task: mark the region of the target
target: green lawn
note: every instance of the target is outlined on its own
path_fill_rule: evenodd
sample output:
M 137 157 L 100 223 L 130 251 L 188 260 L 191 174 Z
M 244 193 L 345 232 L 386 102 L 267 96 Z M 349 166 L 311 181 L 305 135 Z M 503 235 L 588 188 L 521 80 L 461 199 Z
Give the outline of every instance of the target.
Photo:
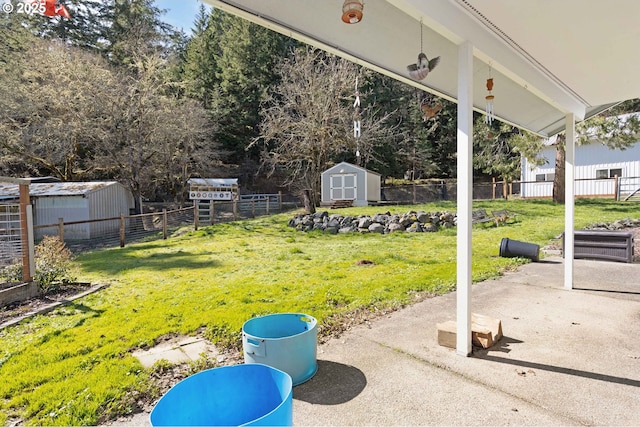
M 325 333 L 339 317 L 351 311 L 395 308 L 414 301 L 416 293 L 446 293 L 455 287 L 456 231 L 450 228 L 436 233 L 352 234 L 327 235 L 319 232 L 303 233 L 286 226 L 292 214 L 274 216 L 206 227 L 161 241 L 150 242 L 84 254 L 77 259 L 78 280 L 96 283 L 109 283 L 111 287 L 43 316 L 38 316 L 0 333 L 0 424 L 6 424 L 18 416 L 28 424 L 53 425 L 91 425 L 110 417 L 131 412 L 136 393 L 159 396 L 149 374 L 130 353 L 135 349 L 153 345 L 159 337 L 169 334 L 203 334 L 220 346 L 240 348 L 241 325 L 252 316 L 277 312 L 303 312 L 316 317 Z M 506 226 L 476 225 L 473 234 L 473 279 L 479 281 L 494 277 L 526 260 L 498 257 L 500 241 L 504 237 L 543 245 L 564 230 L 564 207 L 547 201 L 496 201 L 475 203 L 473 208 L 504 209 L 517 213 L 517 222 Z M 595 222 L 640 217 L 640 208 L 636 205 L 600 200 L 579 200 L 576 205 L 576 228 Z M 351 208 L 333 212 L 345 215 L 373 214 L 388 210 L 394 213 L 404 213 L 410 210 L 455 211 L 455 204 L 444 203 L 414 206 Z M 374 265 L 356 265 L 362 259 L 373 261 Z

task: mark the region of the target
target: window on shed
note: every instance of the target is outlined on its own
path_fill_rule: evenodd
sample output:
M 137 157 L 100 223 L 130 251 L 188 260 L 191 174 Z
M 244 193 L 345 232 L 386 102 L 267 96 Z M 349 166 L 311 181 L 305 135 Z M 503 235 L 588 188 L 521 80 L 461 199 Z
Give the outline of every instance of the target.
M 615 169 L 610 169 L 609 173 L 609 177 L 612 178 L 616 177 L 614 176 L 621 177 L 622 175 L 622 170 L 621 168 L 617 168 Z
M 547 175 L 543 174 L 536 174 L 536 182 L 544 182 L 545 180 L 545 176 Z

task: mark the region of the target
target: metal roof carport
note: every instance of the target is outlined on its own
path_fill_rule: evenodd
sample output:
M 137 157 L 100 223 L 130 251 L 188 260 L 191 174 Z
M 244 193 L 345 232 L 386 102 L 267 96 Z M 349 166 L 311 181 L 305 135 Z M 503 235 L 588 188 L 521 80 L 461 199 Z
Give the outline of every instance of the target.
M 566 129 L 566 189 L 565 222 L 566 247 L 564 273 L 566 289 L 573 288 L 573 260 L 575 121 L 584 119 L 624 100 L 640 97 L 640 55 L 636 55 L 640 39 L 640 27 L 636 24 L 640 13 L 640 3 L 636 0 L 526 0 L 365 0 L 362 22 L 347 25 L 341 21 L 343 0 L 204 0 L 214 6 L 268 28 L 340 56 L 421 89 L 458 103 L 458 150 L 457 331 L 457 354 L 471 354 L 471 282 L 472 130 L 472 110 L 485 112 L 485 81 L 491 75 L 494 80 L 495 114 L 498 119 L 547 137 Z M 410 80 L 406 66 L 415 62 L 421 45 L 421 26 L 424 50 L 428 57 L 441 56 L 440 64 L 423 81 Z

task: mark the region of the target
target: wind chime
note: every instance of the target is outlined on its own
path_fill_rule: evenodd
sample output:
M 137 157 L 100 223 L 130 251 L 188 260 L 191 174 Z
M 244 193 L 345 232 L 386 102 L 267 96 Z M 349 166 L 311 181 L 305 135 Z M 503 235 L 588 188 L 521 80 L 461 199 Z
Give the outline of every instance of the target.
M 356 77 L 355 88 L 355 100 L 353 105 L 354 107 L 354 121 L 353 119 L 354 130 L 353 134 L 356 141 L 356 150 L 357 164 L 359 165 L 360 161 L 359 140 L 361 133 L 360 110 L 360 96 L 358 88 L 358 77 Z
M 485 97 L 486 101 L 486 113 L 485 122 L 490 126 L 495 118 L 494 111 L 494 95 L 492 94 L 493 84 L 493 79 L 491 76 L 491 65 L 489 68 L 489 77 L 487 80 L 486 85 L 488 93 Z

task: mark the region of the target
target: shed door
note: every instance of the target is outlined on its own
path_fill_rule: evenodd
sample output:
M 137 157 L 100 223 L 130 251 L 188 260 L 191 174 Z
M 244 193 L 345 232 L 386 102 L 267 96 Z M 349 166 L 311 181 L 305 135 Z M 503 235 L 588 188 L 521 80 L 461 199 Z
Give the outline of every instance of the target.
M 331 200 L 355 200 L 357 192 L 356 174 L 336 174 L 330 176 L 331 186 L 330 184 L 331 192 Z

